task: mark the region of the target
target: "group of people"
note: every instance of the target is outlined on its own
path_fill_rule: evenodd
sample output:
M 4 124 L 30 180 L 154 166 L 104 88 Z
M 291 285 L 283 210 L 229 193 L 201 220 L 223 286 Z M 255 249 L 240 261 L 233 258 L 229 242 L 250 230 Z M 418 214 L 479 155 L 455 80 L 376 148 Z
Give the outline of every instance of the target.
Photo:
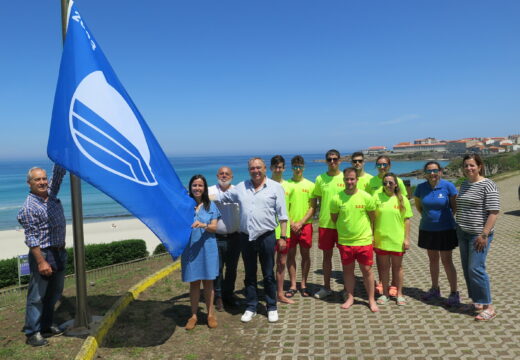
M 344 287 L 342 309 L 348 309 L 354 304 L 355 262 L 359 264 L 368 297 L 369 309 L 374 312 L 394 298 L 398 305 L 406 305 L 406 299 L 403 295 L 403 256 L 410 246 L 410 220 L 412 213 L 407 190 L 402 180 L 391 172 L 391 159 L 383 155 L 376 159 L 377 176 L 372 176 L 364 171 L 364 156 L 360 151 L 351 155 L 351 167 L 340 170 L 340 153 L 333 149 L 326 152 L 327 171 L 317 177 L 314 183 L 304 178 L 305 160 L 299 155 L 291 159 L 292 178 L 286 181 L 283 177 L 286 167 L 285 159 L 279 155 L 272 157 L 270 167 L 273 176 L 268 179 L 266 163 L 256 156 L 248 161 L 249 179 L 234 186 L 232 169 L 224 165 L 217 172 L 217 184 L 209 188 L 203 175 L 195 175 L 190 179 L 188 189 L 196 204 L 190 240 L 181 257 L 183 281 L 189 282 L 192 315 L 185 326 L 188 331 L 197 325 L 201 282 L 207 309 L 207 324 L 211 329 L 218 326 L 216 312 L 227 306 L 237 306 L 242 304 L 234 294 L 239 259 L 242 254 L 245 271 L 245 311 L 241 317 L 241 322 L 250 322 L 257 313 L 257 263 L 261 267 L 269 323 L 278 321 L 277 301 L 293 304 L 293 298 L 299 291 L 302 297 L 325 299 L 333 293 L 331 287 L 332 261 L 334 246 L 338 248 L 343 269 Z M 423 296 L 424 300 L 440 298 L 439 265 L 441 260 L 451 289 L 446 302 L 449 306 L 460 306 L 456 271 L 452 258 L 453 248 L 459 247 L 463 272 L 471 302 L 462 309 L 472 313 L 477 321 L 488 321 L 497 316 L 491 297 L 486 261 L 500 207 L 498 188 L 494 182 L 484 176 L 484 164 L 477 154 L 469 154 L 463 158 L 463 172 L 466 178 L 458 191 L 452 183 L 442 179 L 442 167 L 432 160 L 424 165 L 424 175 L 427 181 L 418 185 L 414 193 L 415 205 L 421 216 L 418 246 L 427 250 L 432 286 Z M 61 335 L 64 331 L 53 323 L 54 307 L 62 292 L 67 254 L 65 250 L 65 218 L 62 205 L 57 195 L 66 170 L 55 164 L 52 180 L 48 181 L 46 171 L 36 167 L 29 170 L 27 177 L 30 192 L 18 215 L 29 251 L 30 276 L 24 330 L 27 345 L 35 346 L 47 345 L 46 338 Z M 313 235 L 313 217 L 318 215 L 318 247 L 322 252 L 323 287 L 313 293 L 308 287 L 308 276 L 311 266 L 310 253 Z M 301 282 L 298 290 L 296 279 L 296 253 L 299 245 L 301 258 Z M 372 266 L 375 253 L 379 281 L 375 281 Z M 290 286 L 286 291 L 283 286 L 286 268 L 289 274 Z
M 241 253 L 244 261 L 246 308 L 240 320 L 248 323 L 257 313 L 257 262 L 262 268 L 268 322 L 278 322 L 277 302 L 293 304 L 295 295 L 325 299 L 332 295 L 331 282 L 333 249 L 338 248 L 343 269 L 344 287 L 342 309 L 348 309 L 354 304 L 355 262 L 359 264 L 368 298 L 369 309 L 374 312 L 394 298 L 397 305 L 407 305 L 403 292 L 403 256 L 410 246 L 410 219 L 413 215 L 406 186 L 391 170 L 391 159 L 383 154 L 376 159 L 377 176 L 364 172 L 364 155 L 360 151 L 351 155 L 351 166 L 340 171 L 341 157 L 337 149 L 326 152 L 327 171 L 317 177 L 314 183 L 303 176 L 305 165 L 304 157 L 297 155 L 291 159 L 292 176 L 288 181 L 282 177 L 286 168 L 285 158 L 277 154 L 270 162 L 271 178 L 267 177 L 267 167 L 261 158 L 252 158 L 248 163 L 250 179 L 232 186 L 233 172 L 228 166 L 221 167 L 217 174 L 218 184 L 209 188 L 203 175 L 196 175 L 189 182 L 189 192 L 198 204 L 190 242 L 182 257 L 184 281 L 190 282 L 192 316 L 186 325 L 187 330 L 196 327 L 201 280 L 204 285 L 209 327 L 217 327 L 215 309 L 221 311 L 226 306 L 236 306 L 240 303 L 234 294 L 237 266 Z M 452 257 L 452 250 L 459 245 L 464 276 L 472 303 L 463 309 L 475 314 L 475 319 L 483 322 L 497 316 L 491 301 L 489 282 L 485 264 L 499 208 L 498 190 L 494 182 L 484 177 L 484 165 L 479 155 L 471 154 L 463 158 L 463 172 L 467 178 L 458 191 L 452 183 L 442 179 L 442 168 L 438 162 L 430 161 L 424 167 L 425 182 L 418 185 L 414 193 L 415 205 L 421 216 L 418 246 L 428 250 L 432 286 L 423 296 L 424 300 L 440 299 L 439 260 L 443 263 L 451 291 L 445 303 L 449 306 L 460 306 L 460 297 L 457 287 L 457 276 Z M 311 265 L 310 250 L 312 243 L 314 214 L 318 216 L 318 247 L 322 252 L 323 286 L 314 293 L 306 286 Z M 298 290 L 296 279 L 296 253 L 299 246 L 301 257 L 301 282 Z M 375 281 L 373 271 L 374 251 L 379 281 Z M 290 279 L 289 289 L 284 290 L 285 269 Z

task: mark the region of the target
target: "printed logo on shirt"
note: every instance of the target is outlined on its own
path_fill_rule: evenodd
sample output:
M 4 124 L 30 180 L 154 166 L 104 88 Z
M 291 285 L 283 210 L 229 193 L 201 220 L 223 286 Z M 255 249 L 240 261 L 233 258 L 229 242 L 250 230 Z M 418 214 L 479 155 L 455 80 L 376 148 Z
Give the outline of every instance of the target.
M 443 194 L 441 193 L 439 193 L 438 198 L 444 198 Z
M 355 205 L 355 208 L 362 209 L 366 208 L 364 207 L 366 206 L 362 204 L 359 204 Z

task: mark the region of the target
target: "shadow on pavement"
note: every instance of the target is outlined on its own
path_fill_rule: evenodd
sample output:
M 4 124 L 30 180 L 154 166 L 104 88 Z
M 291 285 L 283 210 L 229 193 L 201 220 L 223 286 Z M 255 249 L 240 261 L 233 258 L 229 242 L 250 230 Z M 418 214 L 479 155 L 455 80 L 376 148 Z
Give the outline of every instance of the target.
M 520 210 L 512 210 L 514 211 L 510 211 L 504 212 L 505 215 L 520 216 Z

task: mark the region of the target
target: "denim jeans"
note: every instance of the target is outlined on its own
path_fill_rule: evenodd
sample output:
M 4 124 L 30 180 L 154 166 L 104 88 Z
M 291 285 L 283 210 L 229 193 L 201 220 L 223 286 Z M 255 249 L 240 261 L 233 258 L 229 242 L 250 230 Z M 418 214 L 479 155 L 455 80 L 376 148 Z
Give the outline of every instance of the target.
M 457 231 L 458 242 L 461 258 L 461 262 L 466 283 L 468 290 L 468 296 L 475 304 L 488 305 L 492 303 L 489 277 L 486 271 L 486 259 L 493 236 L 493 233 L 489 234 L 487 246 L 481 252 L 477 252 L 473 246 L 478 235 L 471 234 L 464 231 L 458 226 Z
M 49 277 L 41 276 L 38 270 L 38 266 L 34 257 L 30 251 L 29 254 L 30 277 L 27 296 L 25 325 L 22 331 L 28 336 L 49 328 L 53 323 L 54 308 L 57 301 L 60 299 L 63 289 L 66 270 L 56 271 Z M 59 251 L 59 257 L 64 265 L 67 261 L 67 252 L 63 249 Z M 41 250 L 43 258 L 47 258 L 47 252 L 45 248 Z
M 245 268 L 245 278 L 244 282 L 246 291 L 246 296 L 247 310 L 256 312 L 258 303 L 257 286 L 257 257 L 260 261 L 263 277 L 264 289 L 268 312 L 277 309 L 276 282 L 274 272 L 276 238 L 274 230 L 261 235 L 257 240 L 249 241 L 248 235 L 241 233 L 242 254 Z
M 217 243 L 219 255 L 219 274 L 214 283 L 215 291 L 215 297 L 220 297 L 231 301 L 235 288 L 235 284 L 237 273 L 237 268 L 241 250 L 241 243 L 239 233 L 237 232 L 227 236 L 227 238 L 222 238 L 217 235 Z M 224 271 L 224 265 L 225 267 L 225 274 Z

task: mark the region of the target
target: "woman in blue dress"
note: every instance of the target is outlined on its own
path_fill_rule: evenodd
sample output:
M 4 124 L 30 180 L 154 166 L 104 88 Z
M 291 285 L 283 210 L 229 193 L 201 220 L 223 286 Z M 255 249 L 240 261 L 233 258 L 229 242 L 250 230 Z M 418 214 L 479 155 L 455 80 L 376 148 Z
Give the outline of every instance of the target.
M 197 315 L 200 296 L 200 287 L 202 282 L 204 290 L 204 297 L 207 309 L 208 328 L 217 328 L 217 321 L 213 304 L 214 296 L 213 280 L 218 276 L 219 270 L 219 258 L 217 244 L 215 234 L 218 219 L 220 214 L 216 206 L 209 199 L 207 182 L 203 175 L 195 175 L 190 179 L 189 186 L 189 194 L 196 202 L 194 218 L 190 240 L 181 257 L 182 271 L 182 280 L 185 282 L 190 282 L 190 299 L 192 315 L 185 326 L 186 330 L 192 330 L 196 325 L 198 320 Z

